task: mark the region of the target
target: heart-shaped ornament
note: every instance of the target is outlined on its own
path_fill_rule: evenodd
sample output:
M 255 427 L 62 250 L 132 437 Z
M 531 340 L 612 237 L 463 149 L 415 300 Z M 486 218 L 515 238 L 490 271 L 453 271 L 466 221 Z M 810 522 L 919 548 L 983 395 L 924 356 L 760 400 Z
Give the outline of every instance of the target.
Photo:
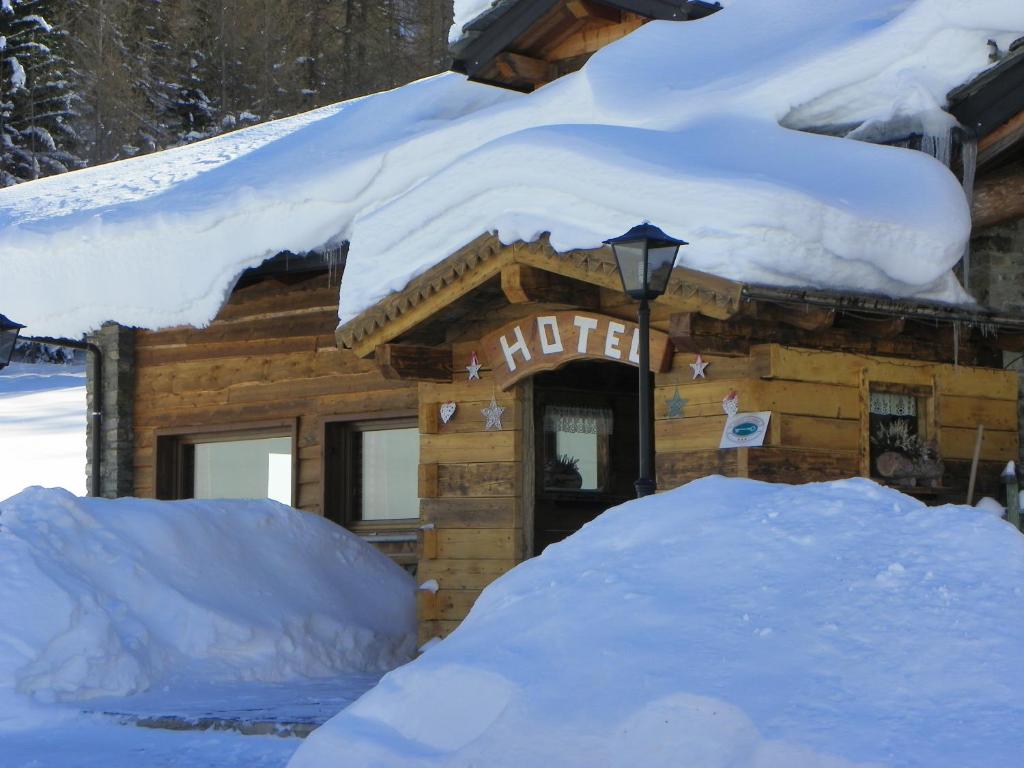
M 458 407 L 454 401 L 447 401 L 449 402 L 442 403 L 440 407 L 440 417 L 443 423 L 446 424 L 453 418 Z

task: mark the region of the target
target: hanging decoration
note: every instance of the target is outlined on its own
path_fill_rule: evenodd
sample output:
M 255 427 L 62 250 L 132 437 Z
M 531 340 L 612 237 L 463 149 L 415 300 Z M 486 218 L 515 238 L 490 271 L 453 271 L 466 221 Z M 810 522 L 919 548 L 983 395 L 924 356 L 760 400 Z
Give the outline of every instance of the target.
M 684 408 L 687 403 L 687 399 L 682 398 L 678 386 L 672 397 L 666 400 L 667 410 L 666 412 L 667 418 L 679 418 L 683 416 Z
M 703 361 L 702 357 L 698 352 L 695 362 L 689 364 L 693 372 L 693 380 L 700 378 L 706 378 L 705 370 L 710 363 Z
M 726 414 L 731 417 L 736 415 L 739 411 L 739 402 L 737 390 L 731 390 L 722 401 L 723 409 Z
M 613 433 L 613 411 L 608 408 L 582 407 L 555 405 L 545 407 L 544 416 L 544 430 L 548 433 L 592 434 L 605 435 Z
M 441 404 L 439 411 L 440 418 L 443 424 L 449 423 L 456 413 L 457 405 L 454 401 L 448 401 Z
M 471 354 L 470 364 L 465 368 L 468 372 L 468 380 L 480 380 L 480 371 L 482 367 L 480 363 L 476 352 L 474 350 Z
M 492 394 L 492 399 L 489 405 L 480 411 L 485 419 L 485 430 L 489 431 L 502 429 L 501 418 L 506 408 L 499 406 L 496 402 L 495 398 Z

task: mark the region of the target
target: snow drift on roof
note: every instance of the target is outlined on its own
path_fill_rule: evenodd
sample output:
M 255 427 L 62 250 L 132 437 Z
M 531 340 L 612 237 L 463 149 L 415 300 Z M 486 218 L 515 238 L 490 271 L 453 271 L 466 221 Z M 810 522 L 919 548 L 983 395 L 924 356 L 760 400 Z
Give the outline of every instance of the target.
M 987 511 L 961 506 L 932 507 L 867 480 L 788 486 L 714 477 L 610 510 L 576 534 L 506 574 L 485 590 L 460 628 L 313 733 L 292 759 L 291 768 L 482 766 L 566 768 L 578 766 L 837 768 L 855 763 L 894 768 L 1018 767 L 1024 750 L 1024 731 L 1005 725 L 1024 717 L 1024 668 L 1019 658 L 1024 602 L 1024 536 Z
M 645 219 L 690 242 L 680 258 L 686 266 L 745 281 L 864 291 L 958 302 L 968 298 L 949 272 L 964 249 L 971 225 L 965 197 L 949 170 L 919 153 L 800 133 L 800 127 L 849 126 L 876 138 L 894 121 L 903 130 L 946 131 L 951 120 L 940 111 L 947 91 L 989 66 L 987 39 L 1005 46 L 1024 31 L 1024 5 L 1017 0 L 917 0 L 822 3 L 818 0 L 734 0 L 718 13 L 694 23 L 652 22 L 594 55 L 583 69 L 526 96 L 446 76 L 167 153 L 34 182 L 0 193 L 0 307 L 35 333 L 75 334 L 110 319 L 149 327 L 210 322 L 240 271 L 281 250 L 302 251 L 346 239 L 351 242 L 340 301 L 340 318 L 349 319 L 488 230 L 507 242 L 534 239 L 546 230 L 557 249 L 589 248 Z

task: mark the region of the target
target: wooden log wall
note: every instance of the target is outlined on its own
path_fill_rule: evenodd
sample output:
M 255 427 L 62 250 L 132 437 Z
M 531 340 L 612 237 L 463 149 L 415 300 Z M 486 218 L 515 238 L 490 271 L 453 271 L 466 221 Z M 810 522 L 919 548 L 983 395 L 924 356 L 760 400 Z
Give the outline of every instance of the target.
M 417 413 L 417 385 L 384 379 L 372 360 L 361 360 L 349 351 L 337 349 L 334 333 L 337 323 L 337 284 L 330 285 L 326 275 L 316 275 L 299 281 L 268 279 L 238 288 L 212 324 L 207 329 L 180 329 L 137 333 L 135 400 L 135 494 L 146 498 L 156 495 L 154 456 L 157 430 L 204 429 L 298 419 L 296 506 L 309 512 L 322 513 L 322 418 L 352 414 Z M 389 546 L 393 554 L 404 548 L 409 561 L 415 562 L 415 544 Z
M 696 357 L 690 353 L 676 353 L 671 371 L 656 376 L 655 400 L 657 468 L 660 488 L 673 487 L 711 472 L 781 482 L 833 479 L 868 474 L 867 396 L 872 384 L 886 384 L 927 388 L 932 392 L 930 417 L 939 449 L 948 469 L 944 484 L 965 484 L 978 423 L 986 427 L 981 456 L 981 492 L 997 494 L 999 470 L 1018 454 L 1016 375 L 1000 370 L 769 345 L 753 346 L 749 355 L 731 356 L 707 355 L 706 379 L 693 380 L 690 364 Z M 741 411 L 773 411 L 769 432 L 764 448 L 720 451 L 718 446 L 725 421 L 721 400 L 733 389 L 738 393 Z M 677 390 L 686 401 L 681 418 L 667 418 L 667 402 Z
M 531 386 L 528 381 L 505 392 L 495 389 L 489 368 L 482 371 L 480 381 L 469 381 L 459 377 L 451 384 L 420 383 L 419 387 L 421 443 L 420 488 L 422 525 L 420 559 L 417 578 L 419 582 L 437 581 L 438 591 L 420 590 L 418 607 L 420 642 L 447 635 L 463 620 L 483 587 L 529 556 L 530 529 L 526 519 L 532 516 L 532 462 L 533 450 Z M 493 395 L 503 411 L 500 431 L 486 431 L 482 410 L 488 406 Z M 458 403 L 458 411 L 448 424 L 440 422 L 439 406 L 448 400 Z

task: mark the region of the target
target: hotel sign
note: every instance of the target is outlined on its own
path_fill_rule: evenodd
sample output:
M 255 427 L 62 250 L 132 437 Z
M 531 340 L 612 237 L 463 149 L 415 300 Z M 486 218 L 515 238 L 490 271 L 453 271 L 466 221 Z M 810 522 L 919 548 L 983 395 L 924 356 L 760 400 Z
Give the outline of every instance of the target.
M 528 376 L 541 371 L 556 369 L 571 361 L 583 359 L 610 361 L 639 366 L 640 335 L 638 324 L 599 314 L 574 311 L 566 311 L 539 315 L 514 321 L 484 337 L 482 345 L 498 385 L 503 389 Z M 652 371 L 668 370 L 673 349 L 667 334 L 652 330 L 650 340 L 650 366 Z

